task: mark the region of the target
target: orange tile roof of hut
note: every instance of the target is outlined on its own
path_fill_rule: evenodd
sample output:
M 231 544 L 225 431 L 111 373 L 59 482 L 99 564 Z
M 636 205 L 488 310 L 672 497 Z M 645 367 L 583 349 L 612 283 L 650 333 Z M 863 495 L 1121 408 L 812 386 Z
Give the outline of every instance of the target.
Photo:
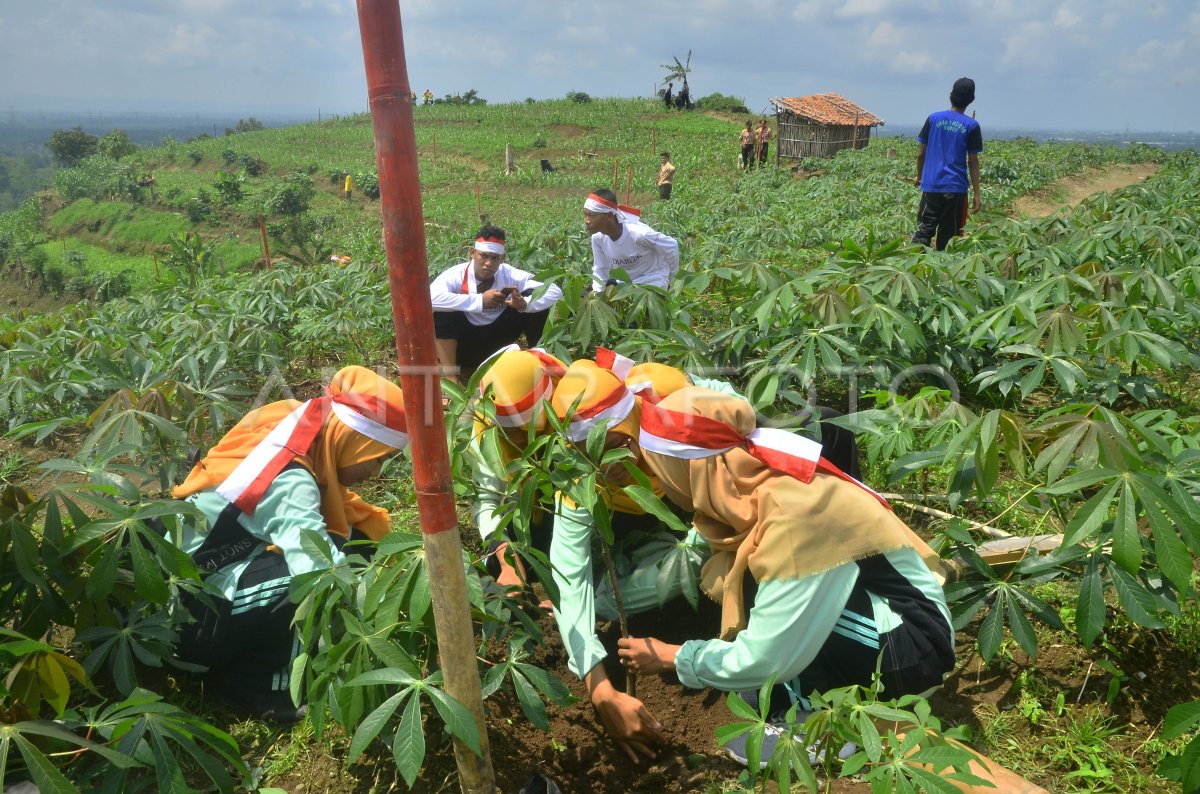
M 836 93 L 826 93 L 792 98 L 773 98 L 769 101 L 779 109 L 787 111 L 797 116 L 820 124 L 874 127 L 885 123 L 883 119 L 877 117 Z

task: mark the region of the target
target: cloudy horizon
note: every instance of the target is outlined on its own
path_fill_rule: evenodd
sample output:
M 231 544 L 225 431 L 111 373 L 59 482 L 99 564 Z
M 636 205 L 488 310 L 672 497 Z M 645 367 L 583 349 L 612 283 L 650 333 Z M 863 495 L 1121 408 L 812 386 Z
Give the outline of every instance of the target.
M 692 50 L 692 97 L 718 92 L 743 98 L 752 112 L 767 112 L 770 98 L 832 91 L 843 95 L 895 126 L 917 125 L 929 112 L 943 108 L 953 79 L 967 74 L 977 81 L 977 118 L 987 128 L 1200 131 L 1200 2 L 1152 2 L 1142 5 L 1106 0 L 1031 0 L 835 0 L 703 0 L 586 4 L 444 2 L 407 0 L 401 3 L 410 83 L 416 93 L 430 89 L 438 96 L 475 89 L 492 103 L 560 97 L 573 90 L 600 96 L 649 96 L 664 81 L 664 65 Z M 0 1 L 0 105 L 17 109 L 77 104 L 147 111 L 212 108 L 303 115 L 364 112 L 367 102 L 356 8 L 350 0 L 132 0 L 42 0 L 37 4 Z

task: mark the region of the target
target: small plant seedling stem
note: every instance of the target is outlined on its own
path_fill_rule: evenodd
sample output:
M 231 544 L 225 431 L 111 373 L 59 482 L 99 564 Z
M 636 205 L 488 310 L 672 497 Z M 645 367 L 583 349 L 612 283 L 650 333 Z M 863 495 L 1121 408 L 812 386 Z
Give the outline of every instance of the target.
M 625 197 L 625 204 L 628 205 L 631 203 L 631 193 L 633 170 L 632 165 L 629 165 L 627 171 L 627 185 Z
M 262 238 L 264 254 L 264 258 L 266 269 L 270 269 L 271 265 L 271 261 L 267 236 L 263 214 L 259 213 L 258 216 L 258 221 Z
M 601 542 L 601 547 L 604 560 L 619 618 L 620 631 L 623 638 L 629 638 L 629 634 L 627 617 L 623 602 L 623 598 L 617 580 L 616 571 L 610 547 L 607 543 Z M 627 671 L 626 682 L 626 693 L 636 698 L 636 674 L 632 671 Z
M 1076 700 L 1076 705 L 1079 705 L 1089 680 L 1091 672 L 1093 668 L 1093 662 L 1089 662 L 1089 666 L 1086 672 L 1084 680 Z

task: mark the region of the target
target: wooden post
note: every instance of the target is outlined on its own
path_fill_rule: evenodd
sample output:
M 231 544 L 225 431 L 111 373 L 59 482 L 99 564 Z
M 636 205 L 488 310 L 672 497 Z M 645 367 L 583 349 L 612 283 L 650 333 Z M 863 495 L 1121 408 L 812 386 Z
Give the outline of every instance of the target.
M 264 216 L 259 212 L 258 219 L 262 240 L 266 270 L 270 268 L 271 264 L 267 234 L 265 228 Z
M 358 0 L 357 6 L 374 135 L 393 325 L 411 452 L 413 483 L 421 525 L 439 657 L 446 691 L 469 711 L 481 738 L 478 756 L 464 741 L 453 740 L 460 787 L 464 794 L 494 794 L 496 788 L 482 699 L 476 649 L 442 410 L 428 283 L 428 263 L 411 99 L 398 0 Z
M 506 143 L 505 148 L 505 171 L 506 175 L 510 175 L 515 171 L 513 149 L 511 143 Z
M 857 150 L 858 131 L 858 127 L 860 114 L 856 112 L 854 122 L 852 133 L 852 149 Z
M 625 198 L 625 205 L 631 205 L 631 191 L 633 170 L 632 165 L 629 164 L 627 174 L 627 186 Z
M 653 154 L 658 155 L 657 144 L 657 129 L 652 127 L 652 150 Z

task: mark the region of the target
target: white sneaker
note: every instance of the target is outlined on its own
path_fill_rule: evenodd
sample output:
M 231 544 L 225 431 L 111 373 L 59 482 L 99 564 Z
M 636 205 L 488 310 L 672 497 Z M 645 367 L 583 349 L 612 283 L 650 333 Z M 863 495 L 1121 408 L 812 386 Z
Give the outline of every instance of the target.
M 760 755 L 760 768 L 766 768 L 780 740 L 786 732 L 786 724 L 768 723 L 765 727 Z M 743 765 L 748 765 L 747 747 L 750 731 L 735 738 L 722 748 L 726 756 Z M 844 761 L 857 751 L 857 745 L 848 742 L 839 749 L 838 757 Z M 813 747 L 808 746 L 809 763 L 814 767 L 822 764 L 823 758 L 819 756 Z M 803 743 L 803 733 L 799 733 L 792 739 L 798 743 Z M 798 724 L 807 720 L 807 715 L 802 714 L 797 719 Z

